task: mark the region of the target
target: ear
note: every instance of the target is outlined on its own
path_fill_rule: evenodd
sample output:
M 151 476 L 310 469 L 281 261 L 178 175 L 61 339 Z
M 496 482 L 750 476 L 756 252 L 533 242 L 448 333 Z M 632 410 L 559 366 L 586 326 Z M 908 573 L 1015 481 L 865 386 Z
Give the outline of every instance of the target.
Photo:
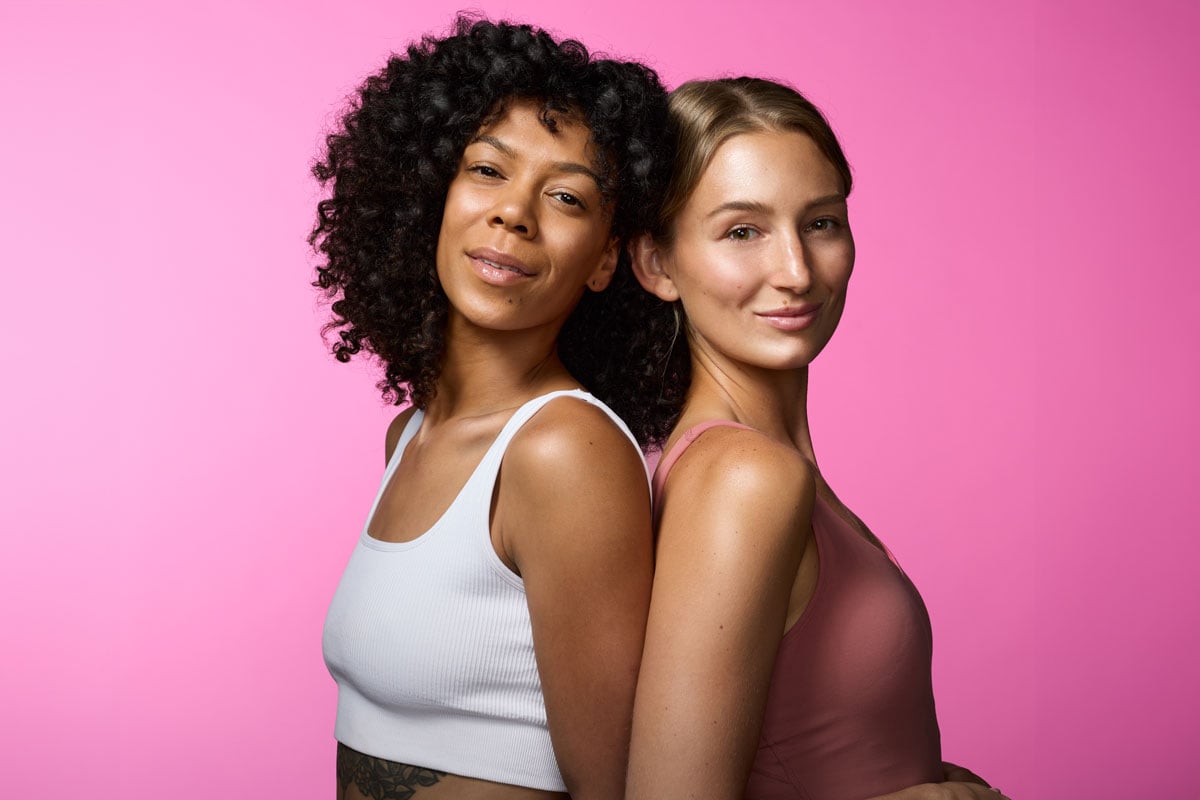
M 672 279 L 665 268 L 669 256 L 662 247 L 653 241 L 653 237 L 648 234 L 641 234 L 630 243 L 629 248 L 633 272 L 644 289 L 665 301 L 672 302 L 679 299 L 679 293 Z
M 610 240 L 597 267 L 589 278 L 586 285 L 593 291 L 598 292 L 603 291 L 609 284 L 614 276 L 619 254 L 619 239 L 614 236 Z

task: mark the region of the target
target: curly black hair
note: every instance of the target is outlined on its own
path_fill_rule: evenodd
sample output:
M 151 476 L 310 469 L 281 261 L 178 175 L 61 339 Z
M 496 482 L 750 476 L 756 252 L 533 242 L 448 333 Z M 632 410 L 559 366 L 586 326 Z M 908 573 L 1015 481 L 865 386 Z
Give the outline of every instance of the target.
M 652 224 L 669 174 L 670 139 L 666 93 L 654 72 L 642 64 L 595 58 L 576 40 L 557 41 L 534 27 L 459 16 L 445 38 L 424 37 L 365 80 L 336 130 L 327 136 L 324 157 L 313 166 L 313 174 L 333 192 L 318 204 L 317 223 L 308 240 L 324 258 L 314 282 L 331 300 L 332 319 L 323 330 L 339 332 L 330 349 L 339 362 L 365 351 L 380 360 L 385 372 L 378 385 L 387 400 L 398 404 L 407 399 L 422 409 L 432 400 L 442 367 L 448 302 L 436 275 L 436 245 L 447 191 L 469 139 L 517 99 L 541 102 L 543 123 L 553 129 L 556 114 L 584 121 L 597 150 L 606 203 L 611 207 L 613 233 L 622 243 L 615 278 L 604 292 L 587 291 L 559 334 L 558 353 L 565 366 L 581 384 L 615 410 L 644 444 L 658 444 L 670 430 L 654 407 L 661 390 L 670 342 L 643 324 L 663 303 L 642 290 L 630 270 L 625 241 Z

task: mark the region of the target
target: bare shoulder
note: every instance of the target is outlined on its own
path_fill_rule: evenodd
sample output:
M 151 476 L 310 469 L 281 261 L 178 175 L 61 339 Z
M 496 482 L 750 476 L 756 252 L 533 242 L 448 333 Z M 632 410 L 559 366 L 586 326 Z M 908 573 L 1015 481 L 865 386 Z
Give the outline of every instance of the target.
M 390 460 L 405 427 L 416 411 L 415 407 L 410 406 L 397 414 L 389 425 L 385 435 L 385 463 Z
M 658 565 L 672 563 L 687 571 L 716 559 L 727 566 L 739 564 L 738 571 L 760 572 L 788 565 L 784 572 L 793 573 L 811 531 L 812 505 L 817 492 L 811 465 L 796 449 L 755 431 L 724 426 L 705 433 L 678 459 L 660 499 Z
M 512 472 L 535 477 L 543 487 L 581 479 L 605 481 L 610 478 L 634 475 L 644 484 L 646 480 L 644 462 L 635 445 L 608 415 L 598 407 L 575 398 L 557 398 L 538 411 L 514 436 L 505 455 L 505 464 Z
M 811 497 L 815 492 L 815 481 L 811 464 L 794 448 L 779 442 L 760 432 L 731 426 L 715 428 L 706 432 L 689 447 L 672 470 L 667 485 L 672 494 L 687 501 L 715 498 L 719 501 L 753 503 L 772 500 L 777 502 L 784 497 Z
M 502 460 L 494 522 L 500 532 L 500 546 L 525 580 L 530 592 L 542 580 L 558 581 L 572 569 L 582 569 L 589 574 L 622 569 L 639 576 L 644 572 L 648 594 L 652 556 L 651 505 L 645 464 L 634 444 L 604 411 L 577 399 L 559 398 L 547 404 L 514 435 Z M 644 571 L 630 565 L 645 561 Z

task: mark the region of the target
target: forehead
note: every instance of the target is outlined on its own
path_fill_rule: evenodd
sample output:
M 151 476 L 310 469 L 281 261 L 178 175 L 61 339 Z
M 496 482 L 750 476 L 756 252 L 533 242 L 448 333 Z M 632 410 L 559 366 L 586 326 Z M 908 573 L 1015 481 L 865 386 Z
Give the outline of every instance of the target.
M 557 160 L 567 155 L 574 161 L 594 167 L 598 162 L 596 149 L 592 141 L 591 131 L 579 113 L 570 111 L 562 112 L 550 109 L 544 101 L 531 99 L 518 98 L 507 101 L 485 120 L 471 142 L 477 141 L 482 137 L 497 139 L 522 154 L 532 156 L 542 151 L 552 152 Z
M 794 131 L 767 131 L 738 134 L 729 138 L 718 147 L 696 187 L 692 200 L 701 204 L 720 203 L 735 199 L 783 201 L 792 198 L 798 201 L 837 194 L 843 191 L 841 175 L 808 135 Z

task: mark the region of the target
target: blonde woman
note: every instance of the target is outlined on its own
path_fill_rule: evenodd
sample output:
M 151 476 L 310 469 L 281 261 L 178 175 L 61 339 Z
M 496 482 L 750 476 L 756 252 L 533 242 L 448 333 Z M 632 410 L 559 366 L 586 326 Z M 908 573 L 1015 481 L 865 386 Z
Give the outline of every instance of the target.
M 646 644 L 635 704 L 628 792 L 630 800 L 685 798 L 853 800 L 875 796 L 969 798 L 998 796 L 976 775 L 943 762 L 930 675 L 932 642 L 928 615 L 916 589 L 867 526 L 840 501 L 818 468 L 807 417 L 809 365 L 831 339 L 842 315 L 855 254 L 847 206 L 852 177 L 839 143 L 821 113 L 792 88 L 749 78 L 684 84 L 670 99 L 678 146 L 673 176 L 656 229 L 634 244 L 634 269 L 645 288 L 666 302 L 675 329 L 662 402 L 678 418 L 655 476 L 657 558 Z

